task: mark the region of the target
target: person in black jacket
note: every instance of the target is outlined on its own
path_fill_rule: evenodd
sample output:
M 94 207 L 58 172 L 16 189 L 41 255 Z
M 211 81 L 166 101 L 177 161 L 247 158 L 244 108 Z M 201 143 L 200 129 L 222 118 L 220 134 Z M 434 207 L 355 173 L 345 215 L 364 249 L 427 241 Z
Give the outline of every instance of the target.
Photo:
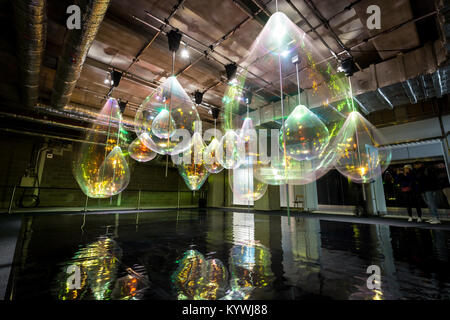
M 439 188 L 438 179 L 436 172 L 432 166 L 424 166 L 423 163 L 417 163 L 415 166 L 421 194 L 431 213 L 433 218 L 427 221 L 432 224 L 438 224 L 442 222 L 440 222 L 437 210 L 436 192 Z
M 396 183 L 398 183 L 400 188 L 399 196 L 405 201 L 407 206 L 407 210 L 409 217 L 408 221 L 412 222 L 412 205 L 416 208 L 418 219 L 417 217 L 417 222 L 421 222 L 422 211 L 418 199 L 419 193 L 419 185 L 416 177 L 413 171 L 411 165 L 405 165 L 402 170 L 398 170 L 395 176 Z

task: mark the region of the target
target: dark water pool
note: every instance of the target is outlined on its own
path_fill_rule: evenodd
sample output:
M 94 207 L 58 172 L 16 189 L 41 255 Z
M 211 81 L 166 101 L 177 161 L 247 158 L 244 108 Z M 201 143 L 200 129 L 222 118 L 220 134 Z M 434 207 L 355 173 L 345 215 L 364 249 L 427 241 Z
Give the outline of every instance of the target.
M 14 262 L 12 291 L 14 299 L 450 299 L 450 231 L 328 221 L 312 218 L 305 218 L 215 210 L 160 211 L 159 212 L 45 215 L 24 216 L 24 230 L 21 243 Z M 367 267 L 373 265 L 379 266 L 381 273 L 381 289 L 368 289 L 367 284 Z

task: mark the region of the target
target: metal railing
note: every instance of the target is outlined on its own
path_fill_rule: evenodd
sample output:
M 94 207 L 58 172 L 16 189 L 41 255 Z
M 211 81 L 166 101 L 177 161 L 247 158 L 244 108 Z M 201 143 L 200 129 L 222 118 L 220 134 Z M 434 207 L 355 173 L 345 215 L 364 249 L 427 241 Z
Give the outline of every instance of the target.
M 37 211 L 56 211 L 54 210 L 85 211 L 109 210 L 118 209 L 134 209 L 141 210 L 145 209 L 195 207 L 199 205 L 200 192 L 184 191 L 185 190 L 168 191 L 141 189 L 126 189 L 121 193 L 109 198 L 99 199 L 89 198 L 78 188 L 52 187 L 32 187 L 10 186 L 0 186 L 0 212 L 6 212 L 10 214 L 14 212 L 24 212 L 32 210 Z

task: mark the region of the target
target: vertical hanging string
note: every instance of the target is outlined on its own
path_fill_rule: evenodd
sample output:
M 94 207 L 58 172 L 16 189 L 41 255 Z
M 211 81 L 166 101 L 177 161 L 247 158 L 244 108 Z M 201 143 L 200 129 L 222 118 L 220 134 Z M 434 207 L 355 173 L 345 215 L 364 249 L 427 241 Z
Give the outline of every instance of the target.
M 301 105 L 301 101 L 300 94 L 301 94 L 300 87 L 299 72 L 298 65 L 299 62 L 297 62 L 295 63 L 296 67 L 297 82 L 298 92 L 298 105 Z
M 283 89 L 281 63 L 281 59 L 280 54 L 278 55 L 280 84 L 281 106 L 281 113 L 282 125 L 283 143 L 283 147 L 284 155 L 283 153 L 284 161 L 284 168 L 286 187 L 286 196 L 287 208 L 288 222 L 290 225 L 290 218 L 289 187 L 287 181 L 287 177 L 286 173 L 288 168 L 287 165 L 286 141 L 285 131 L 284 120 L 284 108 Z
M 250 155 L 248 153 L 247 155 L 247 197 L 248 211 L 250 211 L 250 191 L 251 191 L 253 197 L 253 190 L 250 190 Z M 249 105 L 246 101 L 247 113 L 247 120 L 249 117 Z M 247 143 L 247 147 L 250 152 L 250 148 L 249 146 L 250 142 L 248 139 Z
M 172 84 L 170 84 L 170 91 L 169 89 L 170 95 L 169 109 L 168 126 L 168 132 L 167 145 L 169 148 L 170 142 L 170 133 L 169 135 L 171 128 L 171 114 L 172 94 Z M 172 53 L 172 75 L 174 78 L 175 74 L 174 70 L 175 66 L 175 56 L 176 52 L 174 50 Z M 168 173 L 168 162 L 169 156 L 167 153 L 166 158 L 166 164 L 165 177 L 167 177 Z
M 353 119 L 352 120 L 352 125 L 354 126 L 355 132 L 355 136 L 357 148 L 358 160 L 359 168 L 358 166 L 357 170 L 360 170 L 360 173 L 362 177 L 362 172 L 361 172 L 362 165 L 360 149 L 359 141 L 358 136 L 358 129 Z M 349 81 L 350 99 L 351 99 L 352 111 L 355 112 L 355 108 L 353 96 L 352 86 L 351 77 L 348 77 Z M 362 186 L 363 199 L 364 201 L 366 200 L 366 196 L 364 187 L 364 183 L 360 186 Z
M 353 96 L 352 87 L 351 77 L 348 77 L 349 81 L 349 85 L 350 95 L 352 107 L 352 111 L 356 111 L 355 108 Z
M 120 142 L 120 134 L 122 123 L 122 116 L 120 113 L 119 123 L 118 125 L 117 140 L 116 146 L 119 146 Z
M 110 105 L 110 112 L 108 120 L 108 125 L 107 138 L 105 146 L 104 160 L 102 161 L 104 162 L 107 156 L 108 152 L 108 145 L 110 134 L 111 125 L 112 113 L 112 102 L 110 103 L 109 99 L 108 97 L 107 103 L 109 103 Z M 100 175 L 100 181 L 103 181 L 105 168 L 103 165 L 102 170 L 102 171 Z

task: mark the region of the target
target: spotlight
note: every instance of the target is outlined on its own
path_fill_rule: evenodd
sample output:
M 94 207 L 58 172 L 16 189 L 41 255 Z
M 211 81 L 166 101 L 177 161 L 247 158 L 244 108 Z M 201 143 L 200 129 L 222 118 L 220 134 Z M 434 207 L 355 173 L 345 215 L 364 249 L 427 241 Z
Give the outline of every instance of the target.
M 184 60 L 185 59 L 189 58 L 189 50 L 188 52 L 187 47 L 185 47 L 181 52 L 181 56 Z
M 118 71 L 114 70 L 111 73 L 111 85 L 114 85 L 112 86 L 117 87 L 119 85 L 122 75 L 122 73 Z
M 340 62 L 340 64 L 337 69 L 338 72 L 344 72 L 344 74 L 348 77 L 352 76 L 356 70 L 356 67 L 353 58 L 348 58 Z
M 126 102 L 124 101 L 120 100 L 118 101 L 120 110 L 122 114 L 123 114 L 127 106 L 128 102 L 127 100 Z
M 211 109 L 210 109 L 212 113 L 213 117 L 213 118 L 217 120 L 219 116 L 220 110 L 217 108 L 213 108 Z
M 177 31 L 173 30 L 169 31 L 167 34 L 169 45 L 169 50 L 173 52 L 176 52 L 179 48 L 180 43 L 182 35 Z
M 225 64 L 225 69 L 227 78 L 230 82 L 236 79 L 232 79 L 236 76 L 237 69 L 237 65 L 235 63 L 231 63 L 226 65 Z M 237 80 L 236 81 L 237 83 Z
M 246 90 L 246 91 L 243 92 L 243 101 L 244 101 L 246 105 L 250 105 L 252 101 L 252 94 L 253 96 L 252 92 Z
M 196 105 L 197 104 L 201 104 L 202 102 L 203 97 L 203 93 L 197 90 L 198 91 L 195 91 L 194 95 Z
M 289 54 L 289 50 L 286 49 L 286 51 L 285 49 L 282 53 L 281 51 L 281 56 L 283 57 L 287 57 Z
M 298 64 L 299 63 L 299 59 L 298 55 L 294 55 L 296 56 L 293 56 L 291 61 L 292 61 L 293 64 Z

